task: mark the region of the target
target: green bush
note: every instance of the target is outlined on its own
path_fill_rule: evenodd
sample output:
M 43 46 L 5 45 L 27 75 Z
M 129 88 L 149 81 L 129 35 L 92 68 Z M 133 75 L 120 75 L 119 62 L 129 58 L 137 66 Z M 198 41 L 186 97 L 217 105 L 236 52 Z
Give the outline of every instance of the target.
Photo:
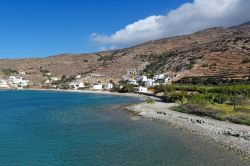
M 196 94 L 194 95 L 190 95 L 190 97 L 188 99 L 188 103 L 197 104 L 202 104 L 202 105 L 206 104 L 210 102 L 208 99 L 208 97 L 202 94 Z
M 195 65 L 191 63 L 186 65 L 188 66 L 187 67 L 186 66 L 187 70 L 191 70 L 194 66 Z
M 188 94 L 185 92 L 165 92 L 163 97 L 163 101 L 168 102 L 178 102 L 185 103 L 187 100 Z
M 156 101 L 151 98 L 147 98 L 145 101 L 146 103 L 151 104 L 156 103 L 154 102 Z
M 5 75 L 9 76 L 13 74 L 17 74 L 19 72 L 16 70 L 11 68 L 7 68 L 5 69 L 1 69 L 1 70 Z
M 214 100 L 212 101 L 220 104 L 223 104 L 230 100 L 230 96 L 225 94 L 219 93 L 221 94 L 216 94 Z
M 169 85 L 165 85 L 161 84 L 156 86 L 155 87 L 155 93 L 166 92 L 173 92 L 175 90 L 173 86 Z
M 230 113 L 226 113 L 222 111 L 218 110 L 208 109 L 203 106 L 204 105 L 194 104 L 184 104 L 170 108 L 176 111 L 184 113 L 193 114 L 200 116 L 207 116 L 218 120 L 225 121 L 227 121 L 226 120 L 234 123 L 241 124 L 250 125 L 250 114 L 245 112 Z
M 208 64 L 203 64 L 202 67 L 208 67 Z
M 124 84 L 123 87 L 119 92 L 123 93 L 130 92 L 134 92 L 134 87 L 136 86 L 129 84 Z
M 247 58 L 243 60 L 242 63 L 250 63 L 250 59 L 248 58 Z

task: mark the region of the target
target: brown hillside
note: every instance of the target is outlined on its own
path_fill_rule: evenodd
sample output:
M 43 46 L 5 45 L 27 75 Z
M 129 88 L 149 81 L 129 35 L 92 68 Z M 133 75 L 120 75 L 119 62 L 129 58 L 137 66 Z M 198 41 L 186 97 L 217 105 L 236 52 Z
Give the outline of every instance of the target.
M 23 59 L 10 60 L 4 59 L 0 60 L 0 69 L 10 68 L 26 72 L 26 79 L 30 79 L 34 83 L 39 85 L 45 79 L 39 69 L 45 69 L 52 73 L 53 76 L 72 75 L 80 74 L 81 73 L 86 75 L 91 74 L 99 74 L 104 76 L 97 79 L 104 80 L 111 80 L 118 81 L 126 74 L 128 69 L 135 68 L 140 72 L 157 73 L 172 73 L 177 74 L 176 79 L 186 76 L 205 76 L 207 77 L 214 76 L 227 79 L 233 79 L 231 78 L 241 79 L 250 75 L 250 24 L 246 23 L 239 26 L 228 28 L 212 28 L 189 35 L 168 38 L 149 42 L 129 48 L 119 50 L 89 54 L 79 54 L 75 55 L 71 54 L 66 54 L 45 58 Z M 97 81 L 96 78 L 92 78 L 91 82 Z M 0 73 L 0 77 L 4 77 L 4 73 Z

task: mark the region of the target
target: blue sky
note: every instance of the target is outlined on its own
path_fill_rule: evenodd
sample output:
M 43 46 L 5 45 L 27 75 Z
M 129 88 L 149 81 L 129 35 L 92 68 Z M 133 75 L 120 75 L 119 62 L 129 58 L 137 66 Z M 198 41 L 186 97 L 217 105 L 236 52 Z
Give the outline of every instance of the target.
M 45 57 L 51 55 L 63 53 L 84 53 L 98 51 L 99 47 L 91 40 L 91 34 L 95 32 L 102 34 L 110 34 L 132 22 L 133 22 L 151 15 L 158 15 L 166 13 L 169 10 L 177 7 L 186 1 L 182 0 L 175 1 L 158 0 L 156 4 L 154 0 L 128 0 L 124 1 L 108 0 L 0 0 L 0 58 L 42 57 Z
M 0 58 L 46 57 L 52 55 L 64 53 L 86 53 L 126 47 L 152 40 L 179 35 L 192 33 L 209 27 L 222 26 L 227 27 L 245 22 L 250 20 L 250 0 L 240 0 L 145 0 L 0 0 Z

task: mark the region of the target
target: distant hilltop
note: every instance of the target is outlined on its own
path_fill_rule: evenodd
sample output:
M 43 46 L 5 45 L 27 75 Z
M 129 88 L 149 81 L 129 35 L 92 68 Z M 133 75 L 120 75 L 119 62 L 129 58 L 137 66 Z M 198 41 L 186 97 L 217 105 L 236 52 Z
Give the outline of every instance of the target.
M 20 59 L 4 59 L 0 60 L 0 80 L 12 75 L 17 76 L 22 72 L 22 76 L 24 80 L 29 80 L 32 86 L 41 86 L 46 82 L 52 78 L 59 79 L 64 75 L 69 78 L 81 75 L 82 80 L 86 83 L 92 84 L 100 82 L 107 82 L 111 81 L 117 83 L 125 77 L 128 76 L 128 72 L 133 71 L 139 75 L 151 75 L 160 74 L 171 75 L 173 82 L 184 77 L 214 77 L 222 79 L 244 79 L 250 75 L 250 22 L 237 26 L 226 28 L 219 27 L 211 28 L 188 35 L 167 38 L 151 41 L 132 47 L 123 49 L 87 54 L 65 54 L 44 58 Z

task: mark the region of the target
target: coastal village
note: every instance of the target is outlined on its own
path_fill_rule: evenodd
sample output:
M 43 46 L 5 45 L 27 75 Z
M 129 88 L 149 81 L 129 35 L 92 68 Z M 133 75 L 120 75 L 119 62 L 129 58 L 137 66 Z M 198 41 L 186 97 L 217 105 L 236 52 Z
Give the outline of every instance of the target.
M 170 84 L 173 78 L 169 75 L 163 74 L 159 74 L 153 75 L 149 77 L 142 74 L 138 74 L 135 68 L 133 68 L 128 70 L 126 76 L 125 74 L 117 84 L 111 80 L 103 79 L 103 76 L 99 74 L 95 74 L 83 75 L 79 74 L 75 76 L 66 76 L 64 75 L 60 77 L 54 76 L 49 71 L 45 70 L 41 71 L 45 79 L 40 85 L 42 89 L 47 89 L 80 90 L 106 91 L 113 91 L 115 88 L 117 92 L 118 91 L 123 89 L 125 85 L 129 85 L 133 87 L 133 92 L 137 93 L 141 93 L 150 94 L 154 93 L 154 87 L 158 85 L 164 84 Z M 25 89 L 32 88 L 33 85 L 31 81 L 27 79 L 24 79 L 26 73 L 22 71 L 16 71 L 11 75 L 2 77 L 0 80 L 0 89 Z M 12 71 L 15 69 L 7 69 Z M 97 80 L 99 81 L 95 81 L 95 77 Z
M 0 1 L 1 14 L 0 85 L 0 166 L 25 165 L 70 165 L 100 165 L 104 166 L 115 165 L 123 166 L 152 165 L 162 166 L 169 165 L 237 166 L 250 166 L 250 1 L 238 0 L 195 0 L 169 1 L 48 1 L 23 1 L 14 0 L 10 1 Z

